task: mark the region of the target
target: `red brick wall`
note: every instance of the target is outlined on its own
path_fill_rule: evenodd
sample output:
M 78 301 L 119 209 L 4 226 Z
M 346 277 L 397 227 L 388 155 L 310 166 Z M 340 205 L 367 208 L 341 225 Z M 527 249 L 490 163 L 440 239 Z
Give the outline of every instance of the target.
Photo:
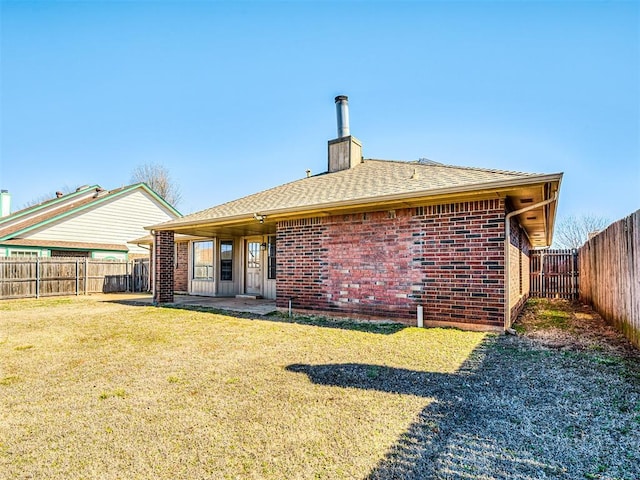
M 189 250 L 189 242 L 182 241 L 182 242 L 175 242 L 175 254 L 174 277 L 174 292 L 188 292 Z
M 303 306 L 309 309 L 317 309 L 326 308 L 327 304 L 326 299 L 325 284 L 328 280 L 329 267 L 327 254 L 329 248 L 324 244 L 328 237 L 328 228 L 318 217 L 282 222 L 277 224 L 276 250 L 277 273 L 276 277 L 277 307 L 287 307 L 290 298 L 295 298 L 294 305 L 299 308 Z
M 510 227 L 509 268 L 509 283 L 510 287 L 509 292 L 510 317 L 512 322 L 517 317 L 529 296 L 530 288 L 530 243 L 523 229 L 514 217 L 512 217 Z
M 171 231 L 160 231 L 155 233 L 155 280 L 154 303 L 169 303 L 173 302 L 173 292 L 174 282 L 173 278 L 174 268 L 174 233 Z
M 360 214 L 345 215 L 280 222 L 277 228 L 277 306 L 286 307 L 291 297 L 295 308 L 394 318 L 414 324 L 417 304 L 424 305 L 424 321 L 470 323 L 501 327 L 503 323 L 504 283 L 503 241 L 505 208 L 503 200 L 489 200 Z

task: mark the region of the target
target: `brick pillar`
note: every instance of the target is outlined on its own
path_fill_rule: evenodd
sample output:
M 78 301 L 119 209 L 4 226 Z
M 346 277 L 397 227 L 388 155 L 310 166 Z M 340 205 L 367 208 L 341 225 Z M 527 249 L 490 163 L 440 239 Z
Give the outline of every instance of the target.
M 174 299 L 174 231 L 160 231 L 155 233 L 155 282 L 154 303 L 172 303 Z

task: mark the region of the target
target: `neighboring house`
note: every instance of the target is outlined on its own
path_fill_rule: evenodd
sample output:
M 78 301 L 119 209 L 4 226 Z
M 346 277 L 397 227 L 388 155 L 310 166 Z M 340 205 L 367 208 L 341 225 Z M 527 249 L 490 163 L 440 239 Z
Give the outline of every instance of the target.
M 253 295 L 276 299 L 277 307 L 313 311 L 363 318 L 390 318 L 415 324 L 417 307 L 422 306 L 426 325 L 450 325 L 473 329 L 500 330 L 509 327 L 529 294 L 529 249 L 551 245 L 558 193 L 563 174 L 536 174 L 444 165 L 427 160 L 408 162 L 362 159 L 360 142 L 348 134 L 346 97 L 337 97 L 339 138 L 328 142 L 328 172 L 311 176 L 148 228 L 155 233 L 156 303 L 173 301 L 174 275 L 183 276 L 188 293 L 199 295 Z M 192 235 L 204 238 L 174 244 L 174 235 Z
M 75 192 L 67 194 L 57 193 L 55 198 L 10 214 L 8 192 L 2 191 L 3 215 L 0 219 L 0 257 L 23 256 L 34 256 L 45 257 L 68 256 L 125 260 L 131 255 L 148 255 L 150 250 L 129 241 L 146 233 L 143 226 L 180 218 L 179 212 L 142 182 L 108 191 L 97 185 L 80 187 Z

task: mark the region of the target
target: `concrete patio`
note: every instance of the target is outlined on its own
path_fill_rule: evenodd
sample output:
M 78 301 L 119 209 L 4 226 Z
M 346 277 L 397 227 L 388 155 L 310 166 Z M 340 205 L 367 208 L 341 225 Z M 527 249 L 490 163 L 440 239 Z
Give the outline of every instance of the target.
M 181 306 L 200 307 L 233 312 L 247 313 L 257 315 L 267 315 L 277 311 L 275 300 L 246 298 L 224 297 L 213 297 L 182 295 L 175 295 L 173 303 L 166 305 L 177 306 Z M 132 293 L 130 294 L 104 294 L 105 301 L 118 301 L 144 305 L 153 303 L 153 297 L 149 294 Z

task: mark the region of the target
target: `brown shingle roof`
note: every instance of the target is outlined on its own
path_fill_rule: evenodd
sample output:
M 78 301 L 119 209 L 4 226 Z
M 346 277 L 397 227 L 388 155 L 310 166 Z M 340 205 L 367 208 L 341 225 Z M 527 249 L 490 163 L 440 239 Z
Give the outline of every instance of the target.
M 63 205 L 58 204 L 67 198 L 64 197 L 52 199 L 35 206 L 24 209 L 14 213 L 2 219 L 0 223 L 0 238 L 11 238 L 12 234 L 17 233 L 27 228 L 52 220 L 77 209 L 95 203 L 102 202 L 106 199 L 116 196 L 124 191 L 138 187 L 145 184 L 140 183 L 113 189 L 108 191 L 98 187 L 92 187 L 84 189 L 81 196 Z M 32 209 L 36 209 L 33 215 L 27 212 Z M 167 204 L 169 208 L 173 207 Z
M 539 176 L 538 174 L 444 165 L 433 162 L 410 162 L 375 160 L 371 159 L 364 161 L 353 168 L 332 173 L 325 173 L 295 181 L 185 216 L 153 227 L 162 229 L 169 227 L 200 222 L 215 222 L 225 219 L 258 213 L 265 214 L 276 211 L 310 209 L 337 203 L 361 203 L 381 197 L 397 195 L 433 195 L 453 189 L 472 191 L 489 184 L 504 182 L 515 182 Z
M 73 202 L 55 209 L 46 209 L 36 215 L 28 217 L 11 225 L 0 228 L 0 238 L 5 237 L 21 230 L 46 221 L 56 216 L 61 215 L 77 208 L 95 201 L 93 197 L 85 198 L 80 198 Z M 14 215 L 22 213 L 21 211 L 14 214 Z

